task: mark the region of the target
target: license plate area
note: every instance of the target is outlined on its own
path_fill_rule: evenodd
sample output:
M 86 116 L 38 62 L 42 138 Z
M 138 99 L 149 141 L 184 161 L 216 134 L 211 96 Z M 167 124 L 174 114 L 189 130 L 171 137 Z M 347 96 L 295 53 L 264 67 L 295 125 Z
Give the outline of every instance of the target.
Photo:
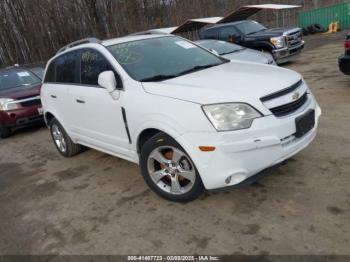
M 39 115 L 43 115 L 43 108 L 39 108 L 38 109 L 37 108 Z
M 296 125 L 296 132 L 295 136 L 298 138 L 302 137 L 306 134 L 311 130 L 312 130 L 315 125 L 315 110 L 309 110 L 308 112 L 301 116 L 295 119 Z

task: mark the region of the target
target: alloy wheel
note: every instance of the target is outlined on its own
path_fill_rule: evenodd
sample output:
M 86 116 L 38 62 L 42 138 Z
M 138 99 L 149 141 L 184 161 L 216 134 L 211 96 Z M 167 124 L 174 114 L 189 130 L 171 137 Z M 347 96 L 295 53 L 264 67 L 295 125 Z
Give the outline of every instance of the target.
M 54 141 L 58 149 L 63 153 L 65 153 L 67 149 L 67 145 L 62 131 L 61 132 L 60 128 L 55 124 L 52 125 L 52 130 L 51 130 Z
M 186 154 L 181 150 L 172 146 L 162 146 L 153 150 L 148 157 L 147 166 L 148 172 L 153 182 L 161 189 L 169 194 L 178 195 L 184 194 L 190 191 L 194 185 L 196 178 L 196 171 L 192 162 Z

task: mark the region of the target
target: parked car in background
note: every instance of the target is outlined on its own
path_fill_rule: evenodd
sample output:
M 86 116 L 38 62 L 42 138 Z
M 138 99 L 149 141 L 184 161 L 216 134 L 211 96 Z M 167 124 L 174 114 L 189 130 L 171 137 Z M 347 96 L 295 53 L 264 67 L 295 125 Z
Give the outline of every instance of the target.
M 21 67 L 10 67 L 1 69 L 0 70 L 0 137 L 5 138 L 9 137 L 14 129 L 25 126 L 36 124 L 43 122 L 43 118 L 41 108 L 40 94 L 41 82 L 41 78 L 32 72 L 29 68 Z
M 304 42 L 302 38 L 302 32 L 300 28 L 273 28 L 269 29 L 255 21 L 249 20 L 243 20 L 245 21 L 240 21 L 228 23 L 218 24 L 211 27 L 202 29 L 200 32 L 200 39 L 216 39 L 233 43 L 253 49 L 270 52 L 273 56 L 278 65 L 284 63 L 291 61 L 293 57 L 301 53 L 301 52 L 304 47 Z
M 217 54 L 231 60 L 237 60 L 248 61 L 265 64 L 276 65 L 274 59 L 271 54 L 247 48 L 231 43 L 219 40 L 213 40 L 210 39 L 206 40 L 202 40 L 196 41 L 197 44 L 211 51 L 213 51 Z
M 43 77 L 45 69 L 43 67 L 39 66 L 35 66 L 33 67 L 29 67 L 28 70 L 29 70 L 36 75 L 41 79 L 43 79 Z
M 316 135 L 318 121 L 321 110 L 306 83 L 298 73 L 283 68 L 239 61 L 232 62 L 186 40 L 172 35 L 137 35 L 103 41 L 92 39 L 78 41 L 63 48 L 48 62 L 41 93 L 45 119 L 49 127 L 55 146 L 64 157 L 70 157 L 80 152 L 82 145 L 96 149 L 139 164 L 145 181 L 155 193 L 172 201 L 190 201 L 199 196 L 203 191 L 233 186 L 242 183 L 256 174 L 291 157 L 309 145 Z
M 339 67 L 342 73 L 343 72 L 345 74 L 350 75 L 350 34 L 348 34 L 345 43 L 345 52 L 341 57 L 340 55 L 339 62 Z

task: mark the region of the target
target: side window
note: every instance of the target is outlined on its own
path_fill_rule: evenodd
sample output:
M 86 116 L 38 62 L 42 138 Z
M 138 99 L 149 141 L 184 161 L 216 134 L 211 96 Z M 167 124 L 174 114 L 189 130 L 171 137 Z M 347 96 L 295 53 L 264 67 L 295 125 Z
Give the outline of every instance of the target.
M 93 85 L 98 86 L 98 75 L 104 71 L 114 71 L 114 70 L 104 56 L 97 51 L 93 50 L 83 50 L 81 54 L 81 82 L 82 84 Z
M 44 82 L 55 82 L 55 60 L 53 60 L 48 67 L 46 72 Z
M 220 29 L 219 37 L 220 39 L 221 40 L 229 42 L 236 42 L 240 35 L 238 31 L 233 27 L 232 26 L 230 27 L 224 27 Z
M 218 37 L 218 30 L 216 29 L 207 29 L 204 33 L 204 38 L 207 39 L 217 39 Z
M 78 83 L 77 74 L 76 75 L 77 63 L 77 52 L 73 51 L 65 54 L 59 57 L 55 60 L 56 70 L 56 77 L 55 82 L 64 83 Z

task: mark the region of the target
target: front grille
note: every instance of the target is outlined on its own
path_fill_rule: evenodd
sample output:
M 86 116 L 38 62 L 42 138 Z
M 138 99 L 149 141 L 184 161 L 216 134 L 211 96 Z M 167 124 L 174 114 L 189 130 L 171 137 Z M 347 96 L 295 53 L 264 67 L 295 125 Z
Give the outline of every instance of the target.
M 264 102 L 280 97 L 292 92 L 298 88 L 303 84 L 303 81 L 300 79 L 299 81 L 289 87 L 277 92 L 271 94 L 263 97 L 260 99 L 263 103 Z
M 287 46 L 290 48 L 292 48 L 301 44 L 302 40 L 302 34 L 299 30 L 298 32 L 287 35 L 286 38 Z
M 278 117 L 282 117 L 293 113 L 295 112 L 305 104 L 308 98 L 308 95 L 306 91 L 305 94 L 297 100 L 290 103 L 273 108 L 270 109 L 270 110 L 274 115 Z

